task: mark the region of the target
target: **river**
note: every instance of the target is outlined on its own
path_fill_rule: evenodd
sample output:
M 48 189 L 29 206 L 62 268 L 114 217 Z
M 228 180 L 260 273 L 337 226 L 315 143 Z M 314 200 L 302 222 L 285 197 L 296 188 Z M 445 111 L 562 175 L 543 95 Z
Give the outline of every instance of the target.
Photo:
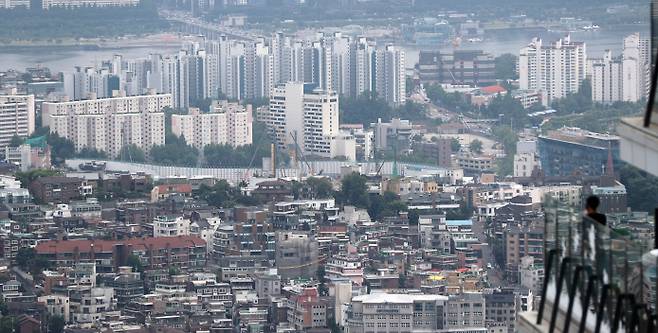
M 164 54 L 175 53 L 179 47 L 176 43 L 161 44 L 157 43 L 152 46 L 141 46 L 134 47 L 128 42 L 124 48 L 119 42 L 116 47 L 90 50 L 77 46 L 68 46 L 55 47 L 49 46 L 21 49 L 0 47 L 0 71 L 11 69 L 22 70 L 27 67 L 33 67 L 39 65 L 49 67 L 53 72 L 66 71 L 72 70 L 74 66 L 90 66 L 111 58 L 115 54 L 120 54 L 127 58 L 136 58 L 145 57 L 150 53 L 160 53 Z M 467 41 L 462 42 L 460 49 L 481 49 L 496 55 L 504 53 L 518 54 L 520 48 L 527 44 L 535 36 L 540 37 L 547 41 L 555 40 L 564 34 L 546 31 L 540 33 L 520 30 L 506 31 L 486 34 L 481 42 L 471 43 Z M 612 28 L 602 27 L 599 31 L 582 31 L 572 33 L 572 40 L 587 42 L 588 57 L 600 57 L 606 49 L 612 50 L 615 55 L 621 54 L 623 38 L 634 32 L 638 32 L 648 37 L 649 25 L 625 25 Z M 407 67 L 413 68 L 418 60 L 419 49 L 430 49 L 434 47 L 428 46 L 419 47 L 414 45 L 403 46 L 407 54 Z M 442 45 L 433 48 L 447 51 L 452 49 L 452 45 Z
M 555 40 L 565 35 L 564 33 L 544 31 L 542 32 L 519 30 L 507 30 L 498 32 L 494 34 L 490 33 L 486 34 L 481 42 L 471 43 L 465 40 L 461 44 L 459 49 L 470 50 L 484 50 L 491 53 L 496 56 L 505 53 L 519 54 L 520 49 L 529 43 L 533 37 L 539 37 L 543 39 L 545 43 Z M 607 28 L 603 27 L 595 31 L 580 31 L 571 33 L 571 37 L 573 41 L 582 41 L 586 43 L 588 58 L 602 57 L 605 50 L 609 49 L 613 52 L 613 56 L 621 54 L 623 47 L 623 39 L 627 36 L 635 32 L 639 32 L 644 37 L 649 37 L 649 25 L 624 25 L 611 28 Z M 406 53 L 407 67 L 412 68 L 418 61 L 419 50 L 425 50 L 432 49 L 431 45 L 419 47 L 415 46 L 405 46 Z M 438 49 L 448 51 L 453 49 L 452 45 L 443 45 L 433 49 Z

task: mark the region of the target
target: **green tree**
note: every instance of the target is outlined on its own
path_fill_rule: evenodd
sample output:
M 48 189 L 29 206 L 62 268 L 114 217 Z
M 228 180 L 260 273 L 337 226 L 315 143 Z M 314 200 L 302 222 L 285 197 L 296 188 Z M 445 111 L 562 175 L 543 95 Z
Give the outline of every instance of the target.
M 355 172 L 344 177 L 341 182 L 341 189 L 337 194 L 337 201 L 344 205 L 353 205 L 360 208 L 367 208 L 369 205 L 369 201 L 366 181 L 366 177 L 358 173 Z
M 15 317 L 13 316 L 3 316 L 0 320 L 0 333 L 12 333 L 17 332 L 15 325 Z
M 51 316 L 48 324 L 48 331 L 51 333 L 61 333 L 64 331 L 65 323 L 64 317 L 56 315 L 52 315 L 54 316 Z
M 4 302 L 4 298 L 0 298 L 0 314 L 3 316 L 7 316 L 9 312 L 9 310 L 5 301 Z
M 206 185 L 202 185 L 199 189 L 195 191 L 195 195 L 201 199 L 206 201 L 209 205 L 217 207 L 221 207 L 225 208 L 234 206 L 236 202 L 236 198 L 239 197 L 239 193 L 236 189 L 231 187 L 229 183 L 225 180 L 221 180 L 211 187 Z
M 306 185 L 309 187 L 312 197 L 320 199 L 329 198 L 333 196 L 333 186 L 330 180 L 326 178 L 311 177 L 306 180 Z
M 592 97 L 591 83 L 588 79 L 582 80 L 582 82 L 577 93 L 569 94 L 564 98 L 556 100 L 552 104 L 552 108 L 558 111 L 559 114 L 564 114 L 583 113 L 591 110 L 593 106 Z
M 618 169 L 619 171 L 620 180 L 626 187 L 627 193 L 627 203 L 633 210 L 640 211 L 653 212 L 658 202 L 658 177 L 653 176 L 629 164 L 623 163 Z
M 399 273 L 398 281 L 399 283 L 399 288 L 405 288 L 406 286 L 406 276 L 403 272 Z
M 459 92 L 447 93 L 439 84 L 431 84 L 426 87 L 426 93 L 429 99 L 433 101 L 434 103 L 447 109 L 452 111 L 459 112 L 470 112 L 474 110 L 474 108 L 464 94 L 458 93 Z
M 496 79 L 503 80 L 514 80 L 518 78 L 516 71 L 516 64 L 518 60 L 517 56 L 507 53 L 499 56 L 495 58 L 495 67 Z
M 237 147 L 233 147 L 229 145 L 208 145 L 204 147 L 204 157 L 207 164 L 214 167 L 243 167 L 259 165 L 264 157 L 270 157 L 270 143 L 268 131 L 264 123 L 258 122 L 254 122 L 253 127 L 253 133 L 256 133 L 258 137 L 254 137 L 254 144 Z M 276 160 L 279 165 L 285 164 L 290 159 L 285 153 L 277 153 Z
M 21 187 L 28 188 L 31 183 L 35 180 L 40 177 L 46 177 L 58 175 L 60 171 L 45 169 L 34 169 L 29 171 L 23 172 L 17 172 L 15 175 L 17 179 L 21 182 Z
M 459 152 L 461 149 L 461 145 L 460 141 L 456 138 L 452 138 L 451 141 L 451 148 L 452 152 Z
M 336 322 L 336 320 L 335 316 L 331 315 L 328 319 L 328 326 L 331 331 L 331 333 L 342 333 L 342 331 L 340 327 Z
M 493 128 L 492 133 L 498 142 L 502 144 L 505 152 L 505 157 L 498 161 L 497 168 L 497 174 L 500 176 L 504 176 L 509 175 L 513 173 L 513 157 L 516 152 L 516 144 L 518 141 L 518 135 L 508 126 L 500 126 Z
M 469 147 L 470 151 L 476 154 L 481 154 L 483 150 L 483 144 L 481 140 L 475 139 L 469 144 Z
M 317 271 L 317 277 L 319 284 L 318 291 L 322 297 L 328 295 L 329 290 L 327 286 L 326 285 L 327 280 L 326 277 L 326 273 L 324 265 L 319 265 Z
M 50 268 L 50 262 L 43 257 L 37 255 L 33 248 L 19 248 L 16 259 L 16 264 L 22 269 L 30 273 L 34 276 L 41 274 L 43 270 Z
M 138 272 L 142 273 L 144 272 L 144 268 L 142 264 L 141 260 L 138 256 L 134 254 L 130 254 L 127 259 L 126 264 L 132 268 L 134 272 Z
M 509 93 L 502 95 L 501 93 L 492 99 L 487 107 L 481 110 L 484 116 L 491 118 L 497 118 L 502 116 L 501 123 L 513 125 L 516 128 L 524 127 L 528 123 L 529 119 L 526 111 L 520 101 L 516 99 Z
M 377 121 L 379 119 L 386 121 L 390 120 L 394 113 L 394 109 L 382 99 L 378 98 L 377 94 L 372 92 L 367 91 L 356 98 L 348 98 L 344 97 L 340 99 L 340 122 L 345 123 L 362 124 L 366 126 Z
M 16 258 L 16 263 L 20 268 L 24 270 L 28 270 L 29 268 L 29 263 L 34 260 L 35 254 L 35 252 L 33 248 L 19 248 Z
M 249 99 L 243 100 L 243 105 L 252 105 L 252 107 L 254 111 L 258 108 L 260 107 L 269 105 L 269 98 L 264 97 L 262 98 Z
M 154 146 L 151 150 L 151 158 L 155 163 L 167 165 L 188 166 L 196 166 L 198 161 L 198 150 L 195 148 L 186 144 L 185 138 L 179 138 L 172 134 L 166 136 L 166 144 Z
M 403 105 L 393 110 L 391 116 L 406 119 L 413 121 L 424 121 L 428 120 L 425 106 L 421 104 L 413 102 L 409 100 Z
M 190 102 L 190 106 L 198 108 L 201 112 L 208 112 L 210 111 L 210 107 L 212 104 L 212 100 L 211 98 L 208 98 L 204 99 L 191 99 Z
M 14 134 L 11 139 L 9 145 L 11 147 L 18 147 L 24 143 L 24 139 L 19 136 L 16 134 Z
M 408 214 L 409 224 L 412 225 L 418 225 L 419 223 L 419 214 L 417 210 L 410 210 Z
M 78 152 L 77 156 L 82 158 L 101 159 L 107 159 L 107 155 L 105 151 L 94 149 L 96 148 L 89 148 L 85 147 Z
M 172 115 L 178 115 L 187 114 L 187 112 L 181 109 L 175 109 L 170 107 L 166 107 L 162 109 L 162 111 L 165 115 L 165 137 L 166 137 L 173 134 L 172 129 Z
M 120 150 L 118 159 L 122 161 L 132 162 L 137 163 L 142 163 L 146 162 L 146 156 L 143 150 L 133 143 L 129 145 L 123 146 Z
M 68 139 L 61 137 L 56 133 L 50 133 L 47 137 L 47 142 L 51 148 L 51 158 L 54 164 L 61 164 L 67 159 L 74 157 L 75 153 L 75 148 L 72 141 Z
M 391 191 L 387 191 L 382 195 L 373 195 L 370 199 L 370 204 L 368 208 L 368 212 L 372 220 L 379 220 L 384 217 L 389 216 L 396 216 L 401 212 L 407 210 L 407 205 L 401 201 L 398 195 Z
M 143 0 L 138 6 L 98 7 L 94 6 L 85 6 L 77 8 L 65 7 L 52 7 L 47 10 L 32 8 L 28 9 L 20 8 L 9 10 L 0 10 L 0 39 L 11 40 L 50 40 L 54 38 L 62 39 L 67 38 L 94 38 L 141 34 L 166 30 L 170 26 L 167 21 L 159 17 L 157 10 L 152 1 Z

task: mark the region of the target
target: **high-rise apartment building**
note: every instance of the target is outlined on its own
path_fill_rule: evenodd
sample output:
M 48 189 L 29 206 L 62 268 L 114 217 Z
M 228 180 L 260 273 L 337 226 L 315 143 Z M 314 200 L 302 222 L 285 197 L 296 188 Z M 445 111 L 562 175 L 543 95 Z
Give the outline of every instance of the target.
M 610 103 L 622 100 L 623 89 L 622 84 L 623 77 L 622 66 L 622 60 L 613 58 L 609 49 L 605 54 L 603 59 L 592 59 L 588 60 L 588 67 L 590 71 L 590 76 L 592 87 L 592 100 L 601 103 Z
M 339 109 L 338 96 L 335 92 L 315 89 L 313 84 L 295 83 L 291 82 L 276 87 L 272 92 L 269 111 L 266 115 L 264 120 L 273 134 L 277 145 L 281 149 L 285 149 L 290 145 L 298 144 L 305 154 L 316 155 L 324 157 L 332 157 L 331 142 L 333 138 L 339 134 Z
M 623 77 L 622 82 L 623 90 L 622 101 L 628 101 L 635 102 L 648 96 L 650 85 L 650 59 L 650 42 L 648 38 L 641 38 L 639 33 L 634 33 L 624 39 L 623 56 L 622 54 Z
M 384 48 L 375 51 L 374 70 L 374 87 L 373 91 L 377 93 L 378 97 L 383 99 L 391 105 L 396 106 L 403 105 L 406 101 L 406 71 L 405 52 L 399 48 L 389 45 Z
M 178 53 L 170 55 L 152 54 L 146 58 L 127 60 L 118 55 L 96 67 L 76 67 L 75 71 L 64 74 L 64 88 L 66 95 L 75 100 L 86 99 L 93 95 L 99 98 L 112 97 L 115 90 L 125 91 L 128 96 L 144 94 L 150 88 L 159 93 L 171 94 L 174 108 L 186 109 L 198 101 L 209 98 L 216 99 L 222 96 L 232 100 L 268 98 L 275 85 L 293 82 L 313 83 L 317 88 L 349 97 L 356 97 L 367 91 L 373 92 L 393 106 L 403 105 L 406 100 L 405 51 L 389 45 L 378 49 L 375 43 L 364 37 L 352 37 L 340 34 L 321 34 L 306 40 L 298 40 L 277 32 L 270 39 L 236 40 L 223 36 L 211 41 L 185 43 Z
M 110 157 L 117 157 L 122 147 L 133 144 L 147 152 L 155 145 L 164 145 L 164 116 L 163 108 L 173 106 L 171 94 L 155 94 L 151 90 L 150 94 L 138 96 L 121 96 L 108 98 L 61 102 L 44 102 L 42 108 L 43 126 L 49 126 L 51 132 L 59 135 L 72 141 L 77 151 L 86 148 L 91 148 L 106 152 Z
M 35 128 L 35 104 L 34 95 L 0 95 L 0 147 L 6 147 L 10 142 L 12 137 L 16 135 L 23 138 L 31 135 Z
M 189 113 L 185 115 L 172 115 L 172 131 L 174 135 L 185 138 L 187 143 L 198 149 L 203 149 L 206 145 L 213 144 L 224 144 L 235 147 L 252 144 L 252 110 L 251 105 L 245 107 L 237 103 L 229 103 L 225 101 L 220 101 L 215 103 L 211 107 L 211 112 L 203 113 L 195 108 L 190 108 Z
M 624 38 L 623 44 L 623 51 L 621 57 L 613 57 L 610 51 L 607 51 L 602 59 L 588 59 L 588 74 L 592 83 L 592 100 L 596 102 L 605 103 L 611 103 L 619 101 L 636 102 L 648 96 L 648 90 L 650 77 L 649 52 L 649 40 L 640 38 L 639 32 Z
M 586 75 L 586 44 L 582 42 L 576 42 L 568 35 L 546 46 L 541 39 L 536 38 L 528 45 L 520 50 L 519 63 L 519 81 L 520 89 L 526 90 L 530 89 L 544 91 L 549 102 L 555 99 L 563 98 L 570 94 L 578 91 Z

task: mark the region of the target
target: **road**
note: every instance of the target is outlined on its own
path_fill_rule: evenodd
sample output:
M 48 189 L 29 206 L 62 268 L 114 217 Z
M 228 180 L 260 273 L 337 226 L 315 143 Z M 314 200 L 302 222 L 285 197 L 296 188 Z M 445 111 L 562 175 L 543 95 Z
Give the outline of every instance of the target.
M 503 272 L 498 268 L 494 258 L 493 251 L 492 247 L 488 243 L 487 237 L 485 233 L 485 222 L 478 222 L 477 220 L 473 220 L 472 228 L 474 234 L 482 244 L 482 261 L 485 269 L 487 269 L 487 273 L 488 279 L 492 287 L 502 287 L 505 283 L 503 277 Z M 491 264 L 491 269 L 487 268 L 488 264 Z
M 223 26 L 219 24 L 205 21 L 201 19 L 192 16 L 188 13 L 168 10 L 162 10 L 158 13 L 167 20 L 178 22 L 203 31 L 203 30 L 210 31 L 217 34 L 244 40 L 255 40 L 261 36 L 246 30 Z
M 24 294 L 27 295 L 37 295 L 37 294 L 33 279 L 29 274 L 23 271 L 17 266 L 12 266 L 11 271 L 15 274 L 17 281 L 19 281 L 25 291 Z
M 437 105 L 428 98 L 424 89 L 421 88 L 414 91 L 409 98 L 413 102 L 426 106 L 426 114 L 428 118 L 435 119 L 440 119 L 443 123 L 454 122 L 460 122 L 465 125 L 465 127 L 474 132 L 478 132 L 486 135 L 491 132 L 491 126 L 487 123 L 480 120 L 471 118 L 457 112 L 452 111 Z

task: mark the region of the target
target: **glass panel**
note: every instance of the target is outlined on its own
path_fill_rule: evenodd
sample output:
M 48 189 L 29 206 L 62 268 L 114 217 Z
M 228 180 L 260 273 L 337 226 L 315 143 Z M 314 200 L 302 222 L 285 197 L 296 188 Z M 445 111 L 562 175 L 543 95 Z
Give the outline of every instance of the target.
M 658 262 L 658 250 L 655 254 L 647 253 L 647 244 L 631 239 L 629 233 L 622 230 L 614 230 L 587 217 L 577 208 L 566 205 L 551 197 L 546 197 L 544 206 L 545 220 L 545 231 L 544 250 L 546 255 L 552 250 L 557 250 L 557 259 L 546 265 L 551 265 L 550 275 L 544 278 L 550 284 L 548 296 L 550 302 L 560 298 L 560 308 L 565 307 L 563 299 L 568 299 L 574 281 L 578 281 L 575 291 L 580 302 L 584 301 L 590 276 L 596 274 L 598 283 L 593 284 L 592 296 L 589 301 L 590 316 L 595 317 L 601 310 L 605 323 L 612 323 L 618 295 L 632 295 L 636 304 L 646 304 L 652 307 L 656 298 L 656 262 Z M 566 258 L 568 263 L 562 273 L 562 287 L 559 296 L 554 299 L 561 264 Z M 609 284 L 612 289 L 604 305 L 600 301 L 604 284 Z M 582 274 L 573 279 L 580 266 L 583 270 Z M 634 310 L 624 304 L 624 311 Z M 550 314 L 545 312 L 545 318 L 550 318 Z

